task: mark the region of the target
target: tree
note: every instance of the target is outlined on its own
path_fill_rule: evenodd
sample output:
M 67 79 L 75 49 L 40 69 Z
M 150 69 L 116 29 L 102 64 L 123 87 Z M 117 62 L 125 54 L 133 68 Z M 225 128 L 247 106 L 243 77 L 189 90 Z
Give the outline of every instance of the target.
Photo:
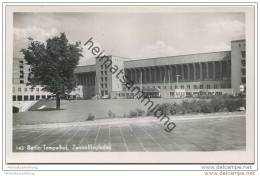
M 70 44 L 67 39 L 65 33 L 61 33 L 60 36 L 56 36 L 52 38 L 48 38 L 46 42 L 35 41 L 31 38 L 29 39 L 30 43 L 26 49 L 22 49 L 21 51 L 24 55 L 25 62 L 31 67 L 28 79 L 29 85 L 35 86 L 40 84 L 43 88 L 42 90 L 50 92 L 54 94 L 56 98 L 56 109 L 60 109 L 60 98 L 65 95 L 70 93 L 76 86 L 76 81 L 74 75 L 74 70 L 78 64 L 79 59 L 82 55 L 82 49 L 80 46 L 80 42 L 76 42 L 75 44 Z

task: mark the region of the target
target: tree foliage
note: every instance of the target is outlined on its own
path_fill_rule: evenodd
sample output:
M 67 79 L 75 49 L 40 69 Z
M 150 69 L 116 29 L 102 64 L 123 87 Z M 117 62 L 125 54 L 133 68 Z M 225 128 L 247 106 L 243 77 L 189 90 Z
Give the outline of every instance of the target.
M 43 90 L 50 92 L 56 95 L 56 99 L 60 99 L 60 96 L 70 93 L 76 86 L 76 81 L 74 75 L 74 70 L 78 64 L 79 59 L 82 55 L 82 49 L 79 42 L 77 42 L 74 44 L 69 43 L 65 33 L 61 33 L 60 36 L 56 36 L 52 38 L 50 38 L 45 42 L 36 41 L 30 38 L 30 45 L 25 49 L 20 50 L 24 54 L 24 58 L 27 64 L 30 65 L 30 71 L 28 79 L 30 85 L 34 86 L 39 85 L 43 86 Z

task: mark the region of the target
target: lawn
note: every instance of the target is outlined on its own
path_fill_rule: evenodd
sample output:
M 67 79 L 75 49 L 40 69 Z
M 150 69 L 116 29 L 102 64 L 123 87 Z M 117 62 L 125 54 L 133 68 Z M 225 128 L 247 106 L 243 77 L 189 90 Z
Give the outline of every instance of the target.
M 123 117 L 128 115 L 130 110 L 136 110 L 137 108 L 142 109 L 146 112 L 148 107 L 145 107 L 143 103 L 136 99 L 109 99 L 107 100 L 85 100 L 65 101 L 61 101 L 61 106 L 62 110 L 56 111 L 57 110 L 47 111 L 32 111 L 16 113 L 13 116 L 13 125 L 21 125 L 49 123 L 69 122 L 73 122 L 84 121 L 86 120 L 89 114 L 94 114 L 96 119 L 107 118 L 108 116 L 108 112 L 111 111 L 118 117 Z M 173 102 L 179 102 L 183 100 L 179 99 L 163 99 L 152 99 L 153 102 L 154 100 L 154 104 L 160 103 Z M 55 108 L 55 101 L 49 101 L 45 104 L 45 108 Z

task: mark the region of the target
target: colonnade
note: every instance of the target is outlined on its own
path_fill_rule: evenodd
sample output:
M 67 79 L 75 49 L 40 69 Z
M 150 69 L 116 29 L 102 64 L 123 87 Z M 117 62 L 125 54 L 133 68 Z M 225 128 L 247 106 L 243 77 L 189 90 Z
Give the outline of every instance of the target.
M 180 82 L 185 81 L 192 81 L 215 80 L 221 80 L 224 78 L 230 78 L 231 74 L 231 60 L 224 60 L 222 61 L 207 62 L 189 63 L 185 64 L 167 65 L 163 66 L 145 67 L 128 68 L 125 70 L 127 77 L 135 83 L 153 83 L 176 82 L 177 74 Z

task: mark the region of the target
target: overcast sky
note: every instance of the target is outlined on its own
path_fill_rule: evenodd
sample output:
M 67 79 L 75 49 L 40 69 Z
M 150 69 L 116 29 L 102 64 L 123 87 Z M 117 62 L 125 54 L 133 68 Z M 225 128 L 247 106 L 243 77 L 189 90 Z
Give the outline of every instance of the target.
M 17 57 L 21 56 L 20 49 L 26 47 L 27 39 L 29 36 L 37 40 L 44 41 L 48 38 L 57 35 L 61 32 L 65 32 L 70 42 L 80 41 L 84 43 L 91 37 L 93 37 L 93 41 L 104 50 L 106 54 L 120 56 L 132 59 L 142 59 L 146 58 L 170 56 L 174 55 L 206 52 L 217 51 L 230 50 L 230 40 L 245 39 L 245 16 L 241 13 L 16 13 L 14 16 L 14 56 Z M 80 64 L 94 64 L 93 55 L 86 48 L 84 51 L 84 58 L 81 59 Z

